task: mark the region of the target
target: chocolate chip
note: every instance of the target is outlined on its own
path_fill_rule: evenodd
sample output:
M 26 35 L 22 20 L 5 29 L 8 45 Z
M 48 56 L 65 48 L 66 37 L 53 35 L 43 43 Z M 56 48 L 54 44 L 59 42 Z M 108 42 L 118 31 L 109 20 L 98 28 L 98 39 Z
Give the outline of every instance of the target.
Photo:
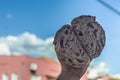
M 79 35 L 82 36 L 83 36 L 83 34 L 80 30 L 79 32 Z
M 105 45 L 103 40 L 101 38 L 100 41 L 103 47 Z
M 99 48 L 101 48 L 100 44 L 98 44 L 98 53 L 101 49 Z
M 96 48 L 96 52 L 100 52 L 101 48 L 100 44 L 97 42 Z
M 91 47 L 93 47 L 93 41 L 91 44 Z
M 64 48 L 63 44 L 63 40 L 61 40 L 60 43 L 61 48 Z
M 69 57 L 68 60 L 70 63 L 74 63 L 73 62 Z
M 81 55 L 79 53 L 75 53 L 76 57 L 77 56 Z
M 72 63 L 73 67 L 75 64 L 76 63 Z
M 93 29 L 95 27 L 92 25 L 93 24 L 89 22 L 87 25 L 89 27 Z
M 67 29 L 70 29 L 70 27 L 67 27 Z
M 64 34 L 65 33 L 66 36 L 68 34 L 68 30 L 65 30 Z
M 95 29 L 94 32 L 93 32 L 95 37 L 97 37 L 97 33 L 98 29 Z
M 75 40 L 75 38 L 72 38 L 70 41 L 74 42 Z
M 79 63 L 83 63 L 84 61 L 81 59 L 77 59 L 76 57 L 76 59 Z
M 88 44 L 85 44 L 85 47 L 88 47 Z

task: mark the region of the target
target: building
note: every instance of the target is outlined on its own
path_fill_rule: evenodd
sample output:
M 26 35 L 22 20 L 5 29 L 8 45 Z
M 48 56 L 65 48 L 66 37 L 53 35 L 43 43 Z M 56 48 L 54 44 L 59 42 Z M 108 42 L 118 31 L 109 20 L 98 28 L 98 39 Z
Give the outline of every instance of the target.
M 59 63 L 51 59 L 43 57 L 41 58 L 34 58 L 26 56 L 0 56 L 0 80 L 51 80 L 55 78 L 60 74 L 61 68 Z

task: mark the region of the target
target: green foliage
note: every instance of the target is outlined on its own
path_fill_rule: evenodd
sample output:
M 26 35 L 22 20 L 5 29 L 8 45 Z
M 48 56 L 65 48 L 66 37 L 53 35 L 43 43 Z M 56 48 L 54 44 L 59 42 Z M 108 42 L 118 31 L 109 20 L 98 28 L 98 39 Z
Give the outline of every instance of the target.
M 109 78 L 109 80 L 120 80 L 120 79 L 114 78 Z

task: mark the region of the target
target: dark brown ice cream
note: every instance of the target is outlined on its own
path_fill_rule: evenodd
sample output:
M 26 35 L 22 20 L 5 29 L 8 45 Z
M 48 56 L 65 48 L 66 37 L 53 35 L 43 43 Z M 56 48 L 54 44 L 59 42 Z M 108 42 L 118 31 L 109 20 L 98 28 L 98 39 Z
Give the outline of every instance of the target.
M 105 32 L 101 26 L 96 20 L 95 22 L 95 17 L 91 16 L 88 16 L 85 15 L 77 17 L 72 20 L 71 24 L 67 24 L 62 27 L 56 33 L 54 41 L 55 49 L 57 56 L 60 62 L 62 67 L 62 71 L 60 76 L 59 76 L 58 80 L 80 80 L 75 77 L 79 77 L 79 78 L 84 74 L 92 59 L 98 57 L 101 53 L 105 45 Z

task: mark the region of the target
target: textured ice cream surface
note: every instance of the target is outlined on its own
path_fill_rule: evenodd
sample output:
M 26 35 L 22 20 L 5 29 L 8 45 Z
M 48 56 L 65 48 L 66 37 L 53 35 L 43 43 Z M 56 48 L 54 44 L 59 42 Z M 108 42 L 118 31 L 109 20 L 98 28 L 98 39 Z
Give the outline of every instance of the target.
M 54 42 L 53 42 L 55 46 L 55 50 L 59 60 L 60 60 L 60 62 L 64 63 L 71 66 L 75 68 L 79 68 L 82 65 L 89 65 L 89 64 L 93 58 L 94 58 L 98 57 L 101 53 L 104 47 L 105 43 L 105 33 L 103 29 L 100 24 L 96 21 L 95 22 L 95 17 L 91 16 L 83 16 L 85 15 L 74 18 L 71 22 L 71 24 L 67 24 L 61 27 L 56 33 L 55 37 Z

